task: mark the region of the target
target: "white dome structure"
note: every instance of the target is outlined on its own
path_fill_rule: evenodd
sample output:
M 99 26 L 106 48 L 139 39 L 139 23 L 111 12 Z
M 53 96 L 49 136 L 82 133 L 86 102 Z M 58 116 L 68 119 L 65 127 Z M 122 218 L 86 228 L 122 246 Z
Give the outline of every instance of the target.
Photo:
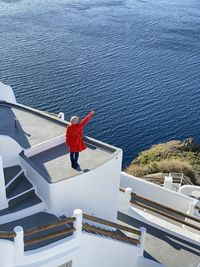
M 16 99 L 13 91 L 11 87 L 5 84 L 0 81 L 0 101 L 4 101 L 12 103 L 16 103 Z

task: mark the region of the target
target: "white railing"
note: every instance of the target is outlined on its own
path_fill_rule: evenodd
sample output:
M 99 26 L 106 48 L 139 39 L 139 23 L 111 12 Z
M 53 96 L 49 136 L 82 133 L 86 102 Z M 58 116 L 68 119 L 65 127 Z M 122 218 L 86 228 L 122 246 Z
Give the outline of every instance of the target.
M 193 185 L 193 184 L 190 179 L 190 178 L 185 175 L 182 173 L 169 173 L 169 177 L 170 175 L 173 179 L 177 179 L 179 184 L 182 185 L 186 185 L 184 184 L 189 185 Z
M 182 186 L 187 185 L 193 185 L 189 177 L 188 177 L 182 173 L 169 173 L 169 175 L 164 177 L 164 183 L 163 187 L 166 188 L 170 189 L 174 191 L 178 192 Z
M 4 209 L 8 207 L 8 201 L 6 196 L 6 192 L 5 181 L 3 169 L 3 164 L 1 154 L 0 157 L 0 209 Z
M 133 192 L 137 194 L 155 201 L 167 206 L 170 206 L 175 207 L 181 211 L 186 212 L 188 211 L 192 199 L 186 196 L 181 194 L 177 194 L 177 193 L 173 191 L 155 184 L 142 180 L 123 172 L 121 172 L 121 176 L 120 185 L 123 189 L 128 187 L 132 188 Z
M 33 146 L 25 150 L 25 154 L 27 157 L 31 157 L 37 154 L 49 149 L 53 147 L 55 147 L 64 143 L 65 141 L 65 134 L 62 134 L 62 135 L 54 137 L 54 138 L 48 140 Z
M 0 231 L 0 250 L 1 254 L 0 261 L 0 266 L 5 266 L 9 267 L 18 266 L 19 263 L 25 266 L 24 263 L 29 261 L 28 258 L 32 261 L 31 255 L 36 252 L 33 251 L 26 253 L 24 248 L 28 245 L 36 244 L 49 239 L 60 236 L 62 237 L 65 234 L 72 234 L 68 237 L 73 237 L 69 240 L 76 240 L 74 239 L 79 238 L 82 232 L 82 211 L 77 209 L 78 210 L 74 210 L 73 217 L 65 218 L 67 219 L 60 220 L 56 223 L 49 224 L 45 226 L 45 225 L 40 226 L 36 228 L 31 229 L 24 231 L 23 227 L 19 226 L 16 226 L 13 231 Z M 66 230 L 58 231 L 48 234 L 44 235 L 43 233 L 40 237 L 33 237 L 31 236 L 37 233 L 42 233 L 50 229 L 53 229 L 57 227 L 63 225 L 68 225 L 68 229 L 67 227 Z M 38 261 L 38 257 L 35 257 L 35 261 L 36 261 L 34 266 L 40 266 L 36 264 Z M 46 247 L 43 251 L 44 253 L 44 257 L 46 257 L 46 252 L 45 254 Z M 14 238 L 14 242 L 6 239 Z M 64 239 L 63 244 L 69 241 Z M 69 223 L 73 223 L 73 226 L 67 224 Z M 30 237 L 27 241 L 25 237 Z

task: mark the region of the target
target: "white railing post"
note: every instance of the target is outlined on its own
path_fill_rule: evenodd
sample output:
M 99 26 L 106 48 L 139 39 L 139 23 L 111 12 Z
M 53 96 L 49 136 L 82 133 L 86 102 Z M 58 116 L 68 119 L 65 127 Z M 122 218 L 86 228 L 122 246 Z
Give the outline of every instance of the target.
M 5 180 L 4 175 L 3 168 L 3 164 L 2 157 L 0 154 L 0 210 L 3 209 L 7 208 L 8 206 L 8 202 L 6 196 Z
M 126 202 L 125 205 L 128 210 L 130 207 L 131 195 L 132 191 L 133 190 L 129 187 L 125 189 Z
M 200 202 L 196 199 L 190 203 L 190 206 L 187 212 L 187 214 L 197 218 L 199 218 L 199 214 L 197 209 L 195 209 L 196 205 L 197 207 L 199 203 Z M 193 224 L 198 226 L 199 224 L 199 223 L 192 220 L 188 218 L 185 218 L 185 221 Z M 183 224 L 182 227 L 186 229 L 189 228 L 189 227 Z
M 183 172 L 181 176 L 180 184 L 179 189 L 182 185 L 184 176 L 183 177 Z
M 74 222 L 74 228 L 76 229 L 74 233 L 75 238 L 76 237 L 79 237 L 81 235 L 82 231 L 82 221 L 83 217 L 82 210 L 78 209 L 75 209 L 73 213 L 73 217 L 74 216 L 76 220 Z
M 58 117 L 59 119 L 64 120 L 65 120 L 65 114 L 63 112 L 59 112 Z
M 119 207 L 124 210 L 129 210 L 130 206 L 131 195 L 132 189 L 129 187 L 124 190 L 126 191 L 120 191 L 119 189 Z
M 140 238 L 139 236 L 140 246 L 139 244 L 140 248 L 140 252 L 141 256 L 143 255 L 145 243 L 146 229 L 147 228 L 141 227 L 140 226 L 139 230 L 141 233 Z
M 14 229 L 15 234 L 16 232 L 16 237 L 14 239 L 15 250 L 17 259 L 21 258 L 24 254 L 24 232 L 23 227 L 19 226 L 16 226 Z
M 169 176 L 165 176 L 164 179 L 164 183 L 163 187 L 168 189 L 172 189 L 173 178 L 172 177 L 170 172 Z
M 188 214 L 192 216 L 198 216 L 198 210 L 194 208 L 197 206 L 199 206 L 200 203 L 199 200 L 196 199 L 194 200 L 190 203 L 190 206 L 187 213 Z

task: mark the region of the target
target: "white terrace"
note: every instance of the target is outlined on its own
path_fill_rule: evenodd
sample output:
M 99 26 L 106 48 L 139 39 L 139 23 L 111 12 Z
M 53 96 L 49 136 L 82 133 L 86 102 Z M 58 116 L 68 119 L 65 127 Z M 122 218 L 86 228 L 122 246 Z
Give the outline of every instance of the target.
M 125 214 L 143 222 L 154 226 L 158 229 L 164 230 L 166 232 L 200 246 L 200 200 L 190 197 L 189 194 L 184 194 L 180 191 L 192 192 L 192 190 L 200 191 L 199 187 L 196 186 L 184 185 L 178 193 L 167 188 L 148 182 L 144 180 L 127 174 L 121 171 L 120 188 L 120 193 L 119 210 Z
M 80 155 L 81 170 L 77 171 L 70 167 L 69 152 L 65 143 L 65 134 L 67 123 L 66 121 L 58 119 L 46 113 L 15 103 L 7 103 L 2 101 L 0 104 L 0 134 L 11 138 L 17 142 L 19 146 L 18 151 L 23 150 L 25 154 L 35 162 L 43 172 L 49 182 L 54 182 L 77 175 L 84 171 L 93 169 L 119 154 L 120 150 L 111 146 L 90 138 L 84 138 L 89 148 Z M 3 151 L 3 147 L 1 147 L 1 154 L 4 154 L 4 158 L 9 155 L 12 156 L 16 151 L 11 150 Z
M 118 266 L 135 267 L 162 267 L 159 263 L 143 257 L 145 232 L 142 228 L 138 230 L 131 227 L 127 227 L 117 223 L 118 202 L 122 154 L 121 150 L 90 138 L 84 138 L 89 148 L 80 155 L 80 170 L 73 170 L 69 163 L 69 153 L 65 144 L 65 131 L 67 123 L 63 118 L 59 119 L 40 111 L 18 104 L 11 89 L 7 87 L 7 92 L 0 90 L 0 99 L 5 101 L 0 102 L 0 227 L 0 266 L 5 267 L 100 267 L 114 267 Z
M 106 215 L 107 220 L 116 218 L 117 211 L 118 183 L 119 185 L 122 155 L 122 151 L 114 147 L 90 138 L 84 137 L 88 148 L 80 154 L 80 169 L 76 170 L 71 167 L 69 153 L 68 149 L 65 143 L 65 134 L 67 122 L 43 112 L 15 103 L 9 103 L 1 100 L 0 105 L 0 150 L 2 165 L 4 169 L 5 185 L 2 182 L 1 193 L 1 205 L 5 209 L 0 213 L 4 214 L 4 222 L 9 216 L 9 208 L 11 203 L 13 208 L 18 201 L 17 196 L 21 197 L 26 193 L 34 195 L 32 190 L 34 189 L 38 197 L 43 200 L 48 210 L 54 214 L 63 215 L 63 210 L 66 215 L 71 213 L 78 206 L 91 214 L 103 216 L 102 212 Z M 20 183 L 20 188 L 10 193 L 18 182 Z M 103 194 L 99 188 L 103 188 L 104 183 L 108 185 Z M 32 187 L 28 184 L 27 180 L 34 186 Z M 101 206 L 98 204 L 101 198 Z M 109 201 L 111 205 L 107 205 Z M 111 199 L 110 195 L 114 196 Z M 90 199 L 93 199 L 92 204 Z
M 80 154 L 80 170 L 75 170 L 70 167 L 69 152 L 65 144 L 65 131 L 67 124 L 63 116 L 59 119 L 50 114 L 21 105 L 17 103 L 11 90 L 5 98 L 0 89 L 0 249 L 1 255 L 0 266 L 7 267 L 37 266 L 56 267 L 86 267 L 114 267 L 118 266 L 135 267 L 162 266 L 143 257 L 145 231 L 125 228 L 117 223 L 117 215 L 123 216 L 121 220 L 132 225 L 133 221 L 139 221 L 170 234 L 175 238 L 178 238 L 183 246 L 190 244 L 192 250 L 200 247 L 200 212 L 200 200 L 189 197 L 195 192 L 200 192 L 199 188 L 192 185 L 180 186 L 179 192 L 172 191 L 170 186 L 172 182 L 170 177 L 166 177 L 167 184 L 164 188 L 121 172 L 122 150 L 91 138 L 85 137 L 88 149 Z M 196 257 L 191 253 L 187 260 L 192 260 Z M 75 212 L 76 208 L 81 210 Z M 174 256 L 178 252 L 174 251 Z M 177 256 L 181 255 L 181 250 Z

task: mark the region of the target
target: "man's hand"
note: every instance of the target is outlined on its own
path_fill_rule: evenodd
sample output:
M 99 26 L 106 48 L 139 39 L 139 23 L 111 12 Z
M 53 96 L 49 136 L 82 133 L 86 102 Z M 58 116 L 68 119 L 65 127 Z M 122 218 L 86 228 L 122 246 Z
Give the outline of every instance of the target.
M 96 114 L 95 113 L 95 111 L 91 111 L 92 115 Z

